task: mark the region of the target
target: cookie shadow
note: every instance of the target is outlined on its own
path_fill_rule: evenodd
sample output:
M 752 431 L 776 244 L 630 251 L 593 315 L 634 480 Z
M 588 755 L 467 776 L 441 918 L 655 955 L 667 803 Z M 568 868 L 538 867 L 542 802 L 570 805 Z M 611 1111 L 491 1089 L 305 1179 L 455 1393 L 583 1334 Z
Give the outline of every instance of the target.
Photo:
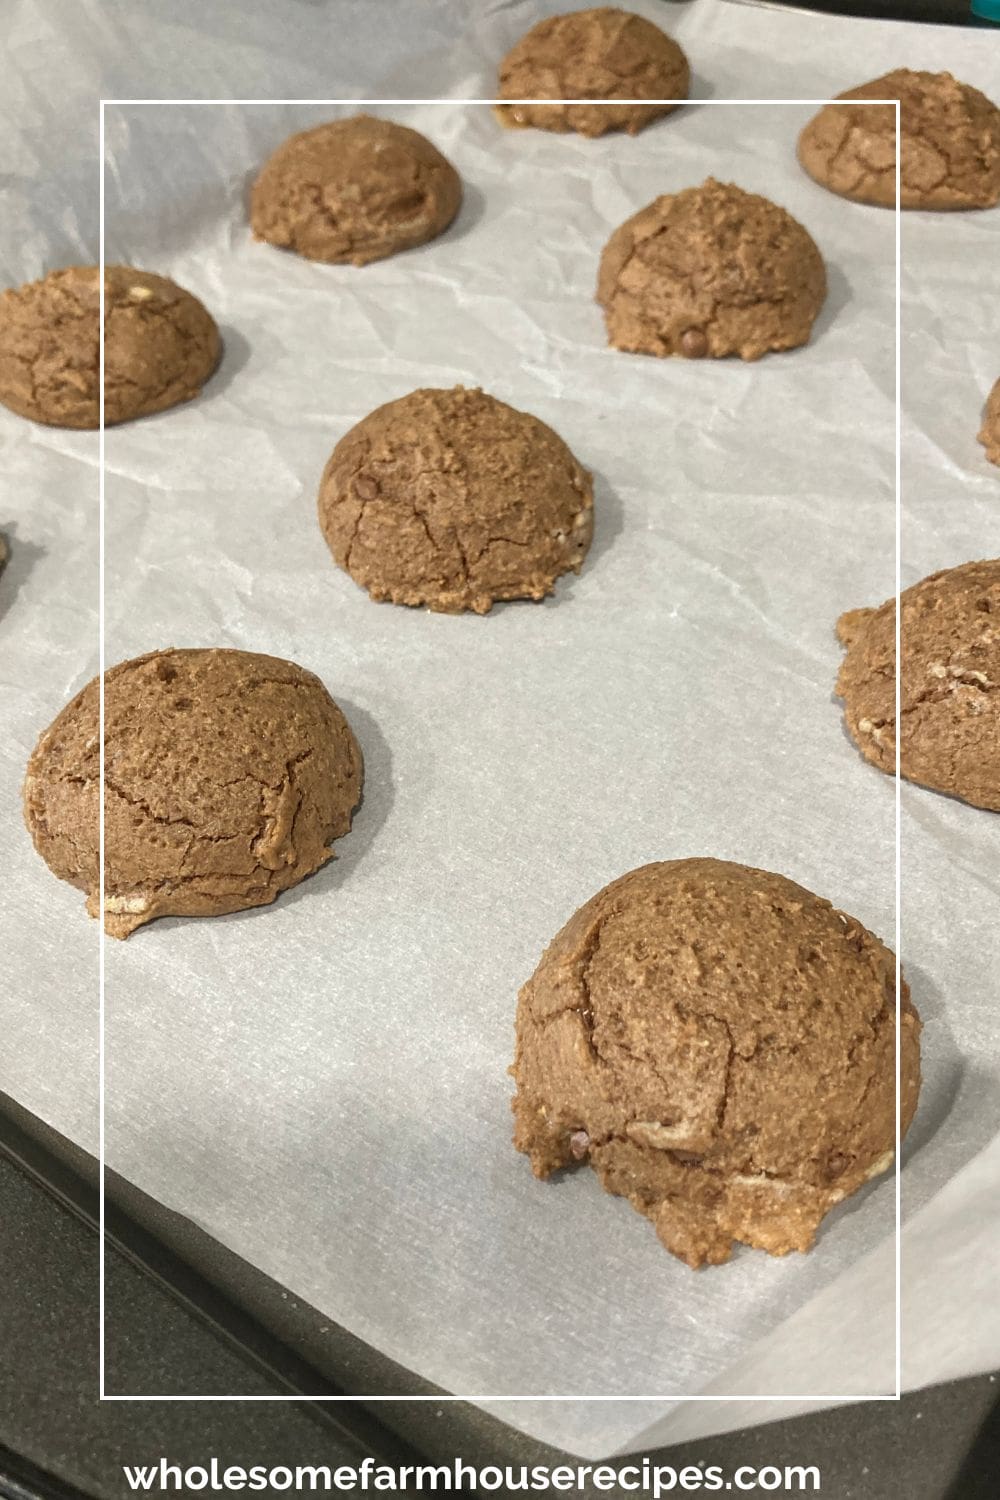
M 455 218 L 445 231 L 428 243 L 433 244 L 446 244 L 463 239 L 470 232 L 481 222 L 485 215 L 487 204 L 486 194 L 477 186 L 463 178 L 462 185 L 462 202 Z
M 717 90 L 711 82 L 698 72 L 692 72 L 689 85 L 689 96 L 682 109 L 677 112 L 679 116 L 697 109 L 699 102 L 715 97 Z
M 827 294 L 820 312 L 813 325 L 810 341 L 812 343 L 821 338 L 843 312 L 851 300 L 852 292 L 850 283 L 839 266 L 826 259 Z
M 18 538 L 18 523 L 0 523 L 0 536 L 7 545 L 7 559 L 0 563 L 0 618 L 4 615 L 11 606 L 18 593 L 24 586 L 33 568 L 46 554 L 46 549 L 37 543 Z
M 591 469 L 594 487 L 594 536 L 584 566 L 595 563 L 609 551 L 624 528 L 624 507 L 620 498 L 605 475 L 596 469 Z
M 621 499 L 604 475 L 595 469 L 591 469 L 594 492 L 594 532 L 593 539 L 579 574 L 568 573 L 556 581 L 554 593 L 541 602 L 543 607 L 550 609 L 558 606 L 562 600 L 570 598 L 586 577 L 612 548 L 624 529 L 625 512 Z M 493 608 L 509 608 L 525 601 L 509 601 Z
M 236 201 L 243 211 L 243 217 L 240 227 L 252 240 L 251 215 L 252 193 L 253 186 L 265 163 L 266 156 L 262 156 L 258 162 L 246 171 L 238 181 L 236 195 Z M 276 139 L 275 146 L 279 143 Z
M 200 405 L 226 393 L 234 380 L 240 375 L 247 365 L 253 351 L 252 346 L 243 334 L 231 325 L 225 324 L 219 327 L 222 343 L 220 361 L 215 371 L 208 379 L 196 403 Z
M 925 1028 L 921 1038 L 922 1070 L 924 1074 L 920 1098 L 913 1121 L 901 1148 L 901 1164 L 902 1168 L 937 1137 L 955 1110 L 962 1084 L 969 1067 L 958 1046 L 948 1023 L 946 1002 L 940 989 L 923 969 L 907 962 L 903 953 L 903 975 L 910 986 L 912 1000 Z M 991 1092 L 995 1095 L 995 1114 L 1000 1118 L 1000 1090 L 995 1079 L 983 1080 L 976 1096 L 981 1099 Z M 980 1147 L 973 1145 L 967 1155 L 972 1155 Z
M 900 1156 L 901 1188 L 904 1204 L 907 1193 L 906 1169 L 911 1161 L 939 1138 L 947 1156 L 946 1173 L 949 1178 L 985 1144 L 985 1138 L 972 1138 L 970 1131 L 946 1129 L 959 1106 L 963 1088 L 970 1075 L 969 1066 L 955 1041 L 946 1019 L 946 1004 L 939 988 L 921 968 L 907 962 L 903 954 L 903 974 L 910 986 L 913 1002 L 924 1025 L 921 1045 L 923 1080 L 916 1113 L 902 1145 Z M 817 1244 L 842 1220 L 864 1210 L 870 1197 L 892 1179 L 894 1167 L 864 1185 L 826 1216 L 817 1236 Z M 994 1095 L 996 1117 L 991 1133 L 1000 1126 L 1000 1090 L 994 1077 L 984 1073 L 975 1092 L 978 1107 L 985 1096 Z M 942 1175 L 939 1166 L 934 1176 Z M 914 1210 L 922 1204 L 914 1202 Z

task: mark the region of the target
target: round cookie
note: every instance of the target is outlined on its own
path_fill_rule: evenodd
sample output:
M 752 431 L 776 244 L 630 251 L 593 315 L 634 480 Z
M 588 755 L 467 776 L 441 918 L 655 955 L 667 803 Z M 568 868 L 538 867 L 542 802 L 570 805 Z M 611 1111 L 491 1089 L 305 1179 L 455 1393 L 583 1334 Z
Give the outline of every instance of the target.
M 218 915 L 268 903 L 332 858 L 331 842 L 348 832 L 361 789 L 362 757 L 347 721 L 318 678 L 290 661 L 236 650 L 161 650 L 114 666 L 105 677 L 105 930 L 121 939 L 159 916 Z M 25 819 L 37 849 L 55 875 L 87 892 L 87 910 L 96 917 L 99 900 L 99 686 L 96 677 L 66 706 L 40 738 L 28 764 L 24 788 Z
M 360 266 L 428 242 L 444 231 L 457 215 L 462 199 L 462 181 L 448 160 L 420 133 L 388 120 L 361 115 L 324 124 L 289 137 L 269 158 L 252 186 L 251 223 L 255 238 L 291 250 L 313 261 Z
M 596 298 L 604 310 L 609 343 L 626 352 L 694 358 L 736 355 L 751 361 L 768 352 L 792 349 L 807 342 L 826 295 L 826 272 L 821 254 L 808 232 L 783 209 L 764 198 L 710 178 L 699 187 L 659 197 L 620 226 L 610 238 L 601 257 Z
M 623 10 L 603 7 L 549 17 L 532 27 L 507 55 L 500 66 L 498 91 L 500 99 L 554 101 L 579 99 L 622 100 L 684 100 L 689 93 L 690 75 L 688 60 L 679 45 L 648 20 Z M 495 105 L 495 112 L 504 126 L 532 127 L 559 132 L 574 131 L 586 137 L 597 137 L 611 130 L 623 130 L 632 135 L 678 106 L 674 103 L 569 104 L 560 102 L 518 103 Z
M 987 457 L 992 463 L 1000 465 L 1000 379 L 998 379 L 991 390 L 986 403 L 982 426 L 978 435 L 978 440 L 985 447 Z
M 1000 811 L 1000 559 L 969 563 L 933 574 L 902 592 L 900 631 L 902 642 L 900 752 L 900 773 L 909 780 L 990 810 Z M 837 635 L 847 650 L 837 679 L 837 693 L 843 700 L 847 728 L 867 761 L 891 775 L 896 771 L 895 641 L 896 605 L 892 598 L 879 607 L 849 611 L 837 621 Z
M 55 426 L 88 430 L 100 426 L 99 350 L 100 346 L 100 275 L 98 267 L 70 267 L 0 295 L 0 402 L 24 418 Z M 217 325 L 199 300 L 167 278 L 116 264 L 105 268 L 105 424 L 111 425 L 164 410 L 196 397 L 220 360 L 221 342 Z
M 899 99 L 902 142 L 900 165 L 900 204 L 902 208 L 943 210 L 987 208 L 1000 203 L 1000 111 L 983 93 L 946 73 L 918 72 L 901 68 L 837 96 L 846 101 Z M 888 104 L 828 104 L 800 132 L 797 155 L 802 166 L 819 184 L 848 199 L 869 205 L 895 207 L 895 109 Z
M 592 480 L 557 434 L 540 420 L 503 403 L 480 390 L 457 387 L 451 390 L 421 389 L 372 411 L 340 440 L 325 467 L 317 504 L 321 528 L 336 562 L 375 599 L 447 612 L 487 613 L 495 601 L 547 596 L 561 573 L 579 571 L 593 535 Z
M 623 1196 L 652 1221 L 665 1248 L 693 1267 L 724 1262 L 737 1241 L 778 1255 L 810 1249 L 823 1215 L 892 1162 L 895 1136 L 895 967 L 893 955 L 858 922 L 782 876 L 712 859 L 687 859 L 647 865 L 612 882 L 578 910 L 552 941 L 518 999 L 514 1143 L 539 1177 L 588 1160 L 606 1190 Z M 910 1125 L 919 1092 L 919 1021 L 904 981 L 900 998 L 901 1131 Z

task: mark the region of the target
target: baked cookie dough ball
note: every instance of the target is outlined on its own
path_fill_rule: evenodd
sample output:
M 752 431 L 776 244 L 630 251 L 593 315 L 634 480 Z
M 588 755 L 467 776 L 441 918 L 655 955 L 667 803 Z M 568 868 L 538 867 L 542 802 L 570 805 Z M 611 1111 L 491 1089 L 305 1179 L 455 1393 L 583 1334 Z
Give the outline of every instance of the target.
M 600 266 L 596 298 L 604 310 L 609 342 L 622 351 L 694 358 L 736 355 L 751 361 L 768 352 L 792 349 L 807 342 L 826 295 L 825 262 L 808 232 L 782 208 L 760 196 L 710 178 L 699 187 L 659 197 L 619 227 L 606 244 Z
M 908 780 L 990 810 L 1000 811 L 1000 558 L 966 564 L 933 574 L 902 592 L 900 630 L 902 644 L 901 681 L 900 774 Z M 878 607 L 846 612 L 837 623 L 837 635 L 847 651 L 836 682 L 848 730 L 866 760 L 891 775 L 896 771 L 895 639 L 897 602 L 892 598 Z
M 156 651 L 113 667 L 105 675 L 105 930 L 118 939 L 160 916 L 217 915 L 266 904 L 331 859 L 333 841 L 348 832 L 361 789 L 362 757 L 348 722 L 317 677 L 289 661 L 237 650 L 205 649 Z M 55 875 L 86 891 L 89 914 L 99 914 L 99 686 L 96 678 L 66 706 L 41 737 L 29 761 L 24 788 L 25 819 L 37 849 Z
M 269 158 L 252 186 L 251 221 L 254 237 L 320 262 L 360 266 L 428 242 L 443 232 L 459 212 L 463 186 L 456 170 L 424 136 L 392 121 L 361 115 L 324 124 L 289 137 Z
M 546 597 L 562 573 L 579 571 L 593 535 L 592 480 L 557 434 L 538 418 L 510 407 L 479 389 L 421 389 L 373 411 L 340 439 L 325 468 L 318 498 L 319 523 L 335 560 L 373 599 L 449 612 L 487 613 L 495 601 Z
M 899 99 L 902 146 L 900 161 L 900 203 L 902 208 L 946 210 L 994 207 L 1000 200 L 1000 110 L 978 90 L 955 79 L 951 74 L 896 70 L 837 96 L 846 101 Z M 895 168 L 896 164 L 895 111 L 891 104 L 826 104 L 804 128 L 797 143 L 800 163 L 819 184 L 844 197 L 865 204 L 894 207 L 896 200 Z
M 980 443 L 984 446 L 987 458 L 994 464 L 1000 465 L 1000 378 L 994 385 L 987 400 L 982 426 L 978 435 Z
M 601 7 L 547 18 L 534 26 L 507 55 L 499 69 L 499 98 L 521 101 L 606 100 L 681 100 L 687 97 L 690 84 L 689 62 L 679 45 L 648 20 L 625 11 Z M 558 102 L 497 104 L 495 111 L 502 124 L 515 127 L 529 126 L 559 132 L 573 131 L 593 138 L 616 129 L 634 135 L 651 122 L 678 107 L 673 103 L 644 103 L 573 104 Z
M 736 1241 L 777 1255 L 810 1249 L 824 1214 L 892 1163 L 895 1137 L 895 968 L 893 955 L 857 921 L 786 878 L 740 865 L 697 858 L 651 864 L 617 879 L 586 903 L 558 933 L 520 994 L 517 1017 L 515 1143 L 541 1179 L 576 1162 L 590 1162 L 606 1191 L 623 1196 L 652 1221 L 665 1248 L 692 1267 L 727 1261 Z M 901 1131 L 910 1125 L 919 1092 L 919 1022 L 904 982 L 900 998 Z
M 59 427 L 90 429 L 100 426 L 99 350 L 100 346 L 100 275 L 98 267 L 70 267 L 0 295 L 0 402 L 24 418 Z M 219 362 L 222 344 L 216 323 L 199 300 L 167 278 L 123 265 L 105 267 L 105 425 L 111 425 L 168 409 L 196 396 Z

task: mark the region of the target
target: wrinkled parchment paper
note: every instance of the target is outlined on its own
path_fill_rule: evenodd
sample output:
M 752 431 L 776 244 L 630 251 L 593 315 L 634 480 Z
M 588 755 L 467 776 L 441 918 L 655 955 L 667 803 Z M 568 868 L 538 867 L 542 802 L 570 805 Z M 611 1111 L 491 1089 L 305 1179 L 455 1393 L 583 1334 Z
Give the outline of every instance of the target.
M 436 244 L 363 270 L 314 266 L 249 241 L 244 199 L 256 165 L 285 135 L 338 109 L 273 105 L 108 107 L 108 255 L 172 275 L 204 299 L 224 329 L 225 364 L 196 404 L 107 434 L 107 661 L 163 645 L 225 644 L 290 656 L 318 673 L 351 718 L 367 760 L 365 802 L 334 864 L 269 909 L 212 921 L 160 922 L 107 951 L 108 1163 L 388 1355 L 533 1434 L 587 1455 L 776 1417 L 812 1398 L 881 1393 L 894 1387 L 894 1180 L 885 1177 L 829 1218 L 813 1255 L 780 1262 L 749 1252 L 697 1276 L 664 1254 L 647 1224 L 583 1173 L 542 1186 L 509 1146 L 508 1066 L 516 990 L 571 910 L 617 873 L 651 859 L 706 852 L 779 870 L 827 895 L 891 941 L 894 917 L 893 784 L 860 763 L 832 701 L 838 612 L 889 595 L 894 579 L 894 217 L 832 199 L 796 168 L 793 143 L 808 107 L 694 105 L 636 138 L 593 142 L 500 130 L 486 108 L 451 103 L 386 110 L 427 133 L 454 160 L 468 187 L 462 217 Z M 416 385 L 475 383 L 551 422 L 597 477 L 597 538 L 583 573 L 542 606 L 504 605 L 486 619 L 451 619 L 374 604 L 331 564 L 314 519 L 315 486 L 330 447 L 364 412 Z M 9 850 L 0 1086 L 85 1146 L 95 1148 L 97 934 L 76 893 L 52 880 L 19 827 L 18 786 L 33 738 L 96 667 L 97 438 L 35 429 L 0 411 L 2 516 L 14 556 L 0 583 L 6 715 L 1 787 Z M 903 958 L 925 1023 L 925 1094 L 903 1158 L 904 1384 L 985 1369 L 1000 1357 L 992 1284 L 1000 1219 L 995 923 L 999 825 L 992 816 L 907 787 L 904 796 Z M 615 225 L 654 196 L 711 174 L 774 197 L 809 227 L 828 261 L 831 294 L 810 347 L 756 364 L 656 362 L 609 351 L 592 294 L 600 248 Z M 318 62 L 331 18 L 294 5 L 289 25 L 260 13 L 201 35 L 193 5 L 137 34 L 127 6 L 119 28 L 64 34 L 67 76 L 107 94 L 472 96 L 492 93 L 492 62 L 545 7 L 482 6 L 451 39 L 441 3 L 409 6 L 390 40 L 361 47 L 374 21 L 343 5 L 343 45 Z M 999 370 L 991 337 L 1000 217 L 993 215 L 904 218 L 904 580 L 998 549 L 998 480 L 974 440 L 983 395 Z M 825 96 L 899 62 L 943 66 L 1000 95 L 1000 66 L 982 36 L 700 4 L 637 7 L 674 29 L 690 52 L 701 97 Z M 2 271 L 10 284 L 96 252 L 94 164 L 78 142 L 55 164 L 32 81 L 45 6 L 24 6 L 11 46 L 15 104 L 3 110 L 11 164 Z M 597 1404 L 502 1401 L 523 1394 L 651 1398 Z M 744 1403 L 670 1403 L 700 1393 L 744 1396 Z

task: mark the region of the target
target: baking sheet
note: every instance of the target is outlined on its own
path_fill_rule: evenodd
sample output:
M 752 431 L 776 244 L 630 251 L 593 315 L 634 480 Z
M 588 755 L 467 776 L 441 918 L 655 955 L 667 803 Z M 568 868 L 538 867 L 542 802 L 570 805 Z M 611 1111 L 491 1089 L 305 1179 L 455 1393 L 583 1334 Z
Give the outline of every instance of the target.
M 159 645 L 229 644 L 291 656 L 318 672 L 351 717 L 368 761 L 365 804 L 335 864 L 270 909 L 210 922 L 161 922 L 108 951 L 109 1163 L 392 1357 L 459 1394 L 653 1396 L 653 1402 L 498 1404 L 506 1421 L 583 1454 L 737 1424 L 746 1407 L 666 1404 L 676 1394 L 866 1394 L 893 1386 L 892 1180 L 875 1184 L 828 1221 L 814 1256 L 779 1263 L 745 1251 L 729 1267 L 695 1276 L 661 1252 L 648 1225 L 584 1174 L 544 1187 L 509 1148 L 508 1080 L 515 992 L 566 915 L 608 879 L 641 861 L 703 851 L 779 869 L 824 893 L 890 938 L 893 918 L 892 783 L 860 765 L 829 698 L 839 656 L 831 625 L 840 609 L 886 597 L 893 585 L 893 216 L 841 205 L 797 171 L 791 146 L 808 109 L 694 106 L 633 140 L 590 142 L 499 131 L 485 109 L 439 104 L 391 110 L 447 150 L 469 185 L 462 218 L 434 245 L 363 271 L 316 267 L 249 242 L 243 209 L 249 175 L 274 143 L 332 109 L 218 106 L 108 110 L 109 254 L 169 273 L 203 297 L 224 327 L 227 362 L 196 405 L 108 434 L 108 661 Z M 319 470 L 338 435 L 373 406 L 413 386 L 474 382 L 550 421 L 597 476 L 598 535 L 585 571 L 547 602 L 458 621 L 374 605 L 329 563 L 312 511 Z M 0 412 L 4 512 L 16 520 L 14 560 L 0 583 L 3 676 L 10 720 L 0 790 L 11 839 L 11 896 L 0 917 L 8 974 L 0 1087 L 93 1149 L 96 938 L 77 894 L 51 880 L 18 827 L 18 784 L 35 734 L 95 668 L 96 439 L 33 429 Z M 904 955 L 925 1029 L 926 1092 L 906 1154 L 907 1377 L 913 1383 L 984 1368 L 1000 1356 L 982 1279 L 995 1270 L 997 1098 L 996 947 L 997 827 L 989 816 L 907 788 Z M 700 181 L 710 170 L 782 201 L 815 234 L 831 269 L 831 296 L 811 347 L 749 367 L 648 361 L 607 351 L 592 291 L 599 249 L 615 224 L 658 192 Z M 973 437 L 996 355 L 988 340 L 997 215 L 904 219 L 905 576 L 995 552 L 997 482 Z M 342 85 L 311 60 L 331 17 L 294 6 L 289 33 L 271 37 L 262 7 L 234 47 L 226 15 L 192 53 L 194 10 L 137 34 L 127 9 L 117 39 L 91 27 L 72 76 L 105 93 L 360 94 L 489 93 L 491 65 L 539 9 L 483 6 L 446 46 L 443 6 L 410 7 L 410 56 L 360 46 L 367 20 L 343 6 Z M 997 95 L 1000 79 L 980 36 L 700 5 L 665 10 L 691 54 L 700 95 L 824 95 L 900 61 L 946 66 Z M 71 153 L 54 180 L 29 78 L 44 7 L 21 8 L 13 96 L 32 126 L 5 117 L 20 217 L 0 229 L 6 282 L 96 251 L 86 152 Z

